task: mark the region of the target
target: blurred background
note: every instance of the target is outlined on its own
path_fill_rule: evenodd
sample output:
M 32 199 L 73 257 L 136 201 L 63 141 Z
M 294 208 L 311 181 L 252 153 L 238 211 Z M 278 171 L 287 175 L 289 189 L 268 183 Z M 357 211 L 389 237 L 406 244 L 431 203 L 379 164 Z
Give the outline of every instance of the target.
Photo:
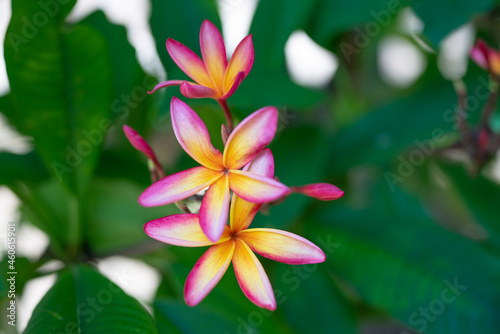
M 500 305 L 500 185 L 500 162 L 496 140 L 500 131 L 500 117 L 496 103 L 484 129 L 480 120 L 491 101 L 488 73 L 470 60 L 469 53 L 478 35 L 495 48 L 499 47 L 499 1 L 487 0 L 459 3 L 449 0 L 439 2 L 383 0 L 352 2 L 337 0 L 294 1 L 276 0 L 192 0 L 180 2 L 153 0 L 100 0 L 57 1 L 0 0 L 0 52 L 0 125 L 0 228 L 2 268 L 7 267 L 6 249 L 7 223 L 16 223 L 18 276 L 17 280 L 18 322 L 15 329 L 1 321 L 0 333 L 35 332 L 34 316 L 43 319 L 43 311 L 32 313 L 38 303 L 49 309 L 72 295 L 59 286 L 71 263 L 88 263 L 138 301 L 155 319 L 158 333 L 434 333 L 498 333 Z M 215 101 L 185 99 L 175 87 L 150 95 L 145 94 L 160 80 L 186 78 L 169 57 L 164 42 L 171 36 L 199 53 L 198 29 L 206 18 L 221 28 L 229 57 L 243 36 L 253 34 L 256 57 L 252 71 L 228 102 L 238 121 L 264 105 L 274 105 L 281 111 L 278 132 L 271 146 L 276 160 L 276 175 L 289 186 L 329 181 L 346 191 L 344 199 L 322 203 L 297 195 L 257 216 L 253 225 L 285 229 L 310 239 L 326 251 L 327 262 L 312 266 L 292 266 L 261 259 L 275 290 L 279 310 L 272 313 L 253 306 L 240 291 L 231 268 L 205 301 L 195 308 L 186 307 L 182 298 L 183 284 L 189 272 L 205 249 L 174 248 L 150 239 L 141 230 L 146 221 L 178 212 L 175 207 L 141 208 L 136 198 L 150 183 L 146 160 L 129 145 L 121 130 L 123 123 L 132 126 L 152 144 L 168 174 L 196 165 L 177 143 L 170 124 L 169 101 L 176 95 L 193 107 L 208 126 L 215 147 L 222 148 L 219 128 L 224 119 Z M 466 116 L 474 142 L 467 147 L 455 120 L 458 104 L 456 87 L 465 86 Z M 480 132 L 486 128 L 489 142 L 483 159 L 478 158 Z M 3 313 L 8 286 L 0 284 Z

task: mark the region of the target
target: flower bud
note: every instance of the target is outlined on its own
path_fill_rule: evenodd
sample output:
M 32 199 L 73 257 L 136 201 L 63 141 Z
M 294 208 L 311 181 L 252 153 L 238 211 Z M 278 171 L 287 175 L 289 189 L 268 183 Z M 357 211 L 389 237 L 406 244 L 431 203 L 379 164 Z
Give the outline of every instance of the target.
M 299 187 L 292 187 L 291 190 L 296 193 L 301 193 L 307 196 L 312 197 L 324 201 L 334 200 L 340 198 L 344 196 L 344 191 L 335 186 L 331 184 L 325 183 L 314 183 L 316 184 L 311 184 Z

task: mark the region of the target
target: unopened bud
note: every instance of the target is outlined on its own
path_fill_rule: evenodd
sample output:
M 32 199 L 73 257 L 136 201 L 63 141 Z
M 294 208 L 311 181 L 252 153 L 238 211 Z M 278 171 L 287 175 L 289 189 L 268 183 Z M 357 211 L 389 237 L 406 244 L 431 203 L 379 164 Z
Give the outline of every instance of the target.
M 147 156 L 149 162 L 148 163 L 153 182 L 164 177 L 164 173 L 161 165 L 158 161 L 156 156 L 153 150 L 143 137 L 138 134 L 137 131 L 126 125 L 124 125 L 123 130 L 127 138 L 134 148 L 135 148 Z
M 340 198 L 344 196 L 344 191 L 335 186 L 331 184 L 325 183 L 317 183 L 315 184 L 311 184 L 299 187 L 292 187 L 291 191 L 296 193 L 300 193 L 305 195 L 311 197 L 324 201 L 328 201 L 333 200 Z

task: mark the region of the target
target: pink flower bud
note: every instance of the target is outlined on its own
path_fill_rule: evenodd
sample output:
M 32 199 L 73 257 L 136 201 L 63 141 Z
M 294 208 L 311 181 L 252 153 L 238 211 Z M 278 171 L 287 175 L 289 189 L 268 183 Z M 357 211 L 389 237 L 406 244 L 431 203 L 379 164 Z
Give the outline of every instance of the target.
M 478 39 L 475 45 L 471 50 L 470 55 L 472 60 L 483 69 L 487 70 L 491 73 L 498 76 L 500 75 L 500 52 L 490 47 L 482 40 Z
M 488 70 L 489 68 L 489 55 L 490 51 L 488 46 L 486 44 L 482 39 L 478 39 L 475 45 L 474 46 L 471 50 L 470 55 L 472 60 L 478 65 L 482 68 Z
M 344 196 L 344 191 L 335 186 L 331 184 L 325 183 L 314 183 L 316 184 L 311 184 L 299 187 L 291 187 L 292 192 L 301 193 L 307 196 L 315 198 L 324 201 L 334 200 L 340 198 Z
M 138 134 L 135 130 L 128 126 L 124 124 L 123 130 L 127 138 L 134 148 L 145 154 L 153 163 L 155 167 L 156 172 L 160 174 L 157 175 L 161 178 L 163 173 L 162 167 L 158 161 L 156 156 L 153 150 L 143 137 Z
M 138 134 L 135 130 L 130 127 L 124 124 L 123 129 L 123 130 L 127 138 L 130 142 L 134 148 L 145 154 L 148 158 L 154 161 L 156 160 L 156 157 L 154 152 L 150 146 L 145 140 L 143 137 Z

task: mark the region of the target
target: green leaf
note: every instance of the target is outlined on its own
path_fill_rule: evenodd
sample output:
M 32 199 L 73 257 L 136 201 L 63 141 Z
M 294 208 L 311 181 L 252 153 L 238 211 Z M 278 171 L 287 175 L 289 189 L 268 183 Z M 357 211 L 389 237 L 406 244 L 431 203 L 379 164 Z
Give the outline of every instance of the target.
M 429 153 L 423 152 L 427 157 L 434 152 L 439 145 L 444 143 L 451 138 L 449 133 L 454 127 L 454 115 L 457 99 L 451 83 L 444 80 L 435 69 L 429 68 L 424 76 L 418 84 L 417 90 L 406 96 L 389 102 L 385 105 L 376 108 L 359 120 L 341 129 L 332 139 L 329 150 L 331 153 L 328 166 L 330 172 L 335 174 L 344 172 L 353 166 L 363 164 L 372 164 L 385 167 L 393 160 L 397 159 L 400 153 L 405 149 L 417 147 L 430 141 Z M 471 88 L 477 89 L 481 84 L 476 77 L 471 83 Z M 476 112 L 472 113 L 471 120 L 479 114 L 476 107 Z
M 359 41 L 372 37 L 374 31 L 379 31 L 390 24 L 397 16 L 400 11 L 411 1 L 407 0 L 365 0 L 357 1 L 354 10 L 353 4 L 345 1 L 325 0 L 319 0 L 315 11 L 306 30 L 307 33 L 318 43 L 326 47 L 331 46 L 332 41 L 337 35 L 358 25 L 367 24 L 354 31 Z M 354 47 L 361 48 L 361 41 L 359 45 L 351 45 Z
M 437 47 L 443 38 L 455 29 L 469 21 L 476 14 L 494 9 L 495 0 L 484 0 L 472 1 L 464 0 L 444 1 L 436 2 L 427 0 L 423 0 L 414 3 L 412 6 L 416 13 L 424 23 L 424 35 Z
M 345 208 L 327 209 L 315 215 L 318 225 L 309 229 L 310 235 L 315 237 L 314 241 L 327 252 L 331 252 L 327 260 L 333 271 L 350 282 L 364 301 L 376 308 L 385 311 L 421 332 L 430 333 L 496 333 L 500 327 L 500 323 L 496 313 L 500 306 L 500 289 L 496 283 L 500 274 L 500 262 L 497 257 L 485 250 L 480 244 L 437 226 L 429 217 L 419 202 L 400 190 L 390 193 L 384 184 L 373 189 L 373 205 L 364 210 L 353 210 Z
M 152 317 L 142 306 L 138 301 L 127 295 L 117 286 L 92 268 L 84 265 L 79 265 L 63 271 L 54 285 L 43 298 L 35 309 L 24 333 L 29 334 L 69 332 L 88 333 L 142 333 L 146 334 L 157 333 Z
M 168 38 L 172 38 L 182 43 L 200 55 L 199 37 L 199 33 L 203 20 L 207 19 L 220 28 L 221 26 L 217 11 L 217 6 L 215 1 L 207 0 L 189 0 L 183 1 L 167 2 L 160 0 L 152 0 L 152 6 L 151 27 L 153 35 L 156 41 L 157 49 L 162 62 L 166 69 L 169 76 L 168 79 L 179 79 L 188 78 L 184 74 L 182 78 L 174 75 L 182 73 L 175 64 L 168 54 L 165 43 Z M 177 72 L 170 72 L 174 70 Z
M 18 196 L 22 204 L 21 211 L 30 222 L 37 227 L 48 234 L 51 240 L 50 247 L 52 247 L 55 253 L 60 259 L 66 255 L 62 249 L 68 242 L 67 237 L 68 226 L 67 221 L 68 214 L 67 195 L 57 181 L 53 179 L 48 179 L 47 181 L 38 183 L 33 185 L 26 185 L 17 183 L 10 186 L 11 190 Z
M 285 69 L 285 61 L 284 46 L 292 32 L 298 29 L 303 29 L 307 24 L 314 10 L 318 0 L 310 1 L 294 1 L 278 0 L 268 1 L 264 0 L 259 2 L 250 30 L 253 36 L 255 52 L 255 61 L 254 65 L 260 67 L 264 66 L 267 70 L 275 68 Z
M 111 123 L 109 116 L 111 101 L 111 61 L 104 39 L 99 33 L 85 25 L 65 26 L 64 16 L 72 7 L 75 1 L 60 6 L 51 14 L 42 6 L 43 2 L 20 0 L 12 3 L 12 18 L 7 31 L 5 46 L 5 55 L 13 108 L 4 111 L 9 120 L 23 133 L 33 136 L 37 150 L 48 169 L 75 194 L 82 195 L 95 169 L 105 134 Z M 36 17 L 46 17 L 43 27 L 36 21 Z
M 328 155 L 324 153 L 327 149 L 328 142 L 325 138 L 324 134 L 316 128 L 308 126 L 293 127 L 290 123 L 298 116 L 285 111 L 280 119 L 279 129 L 283 131 L 279 133 L 271 145 L 275 161 L 275 174 L 281 182 L 289 186 L 296 186 L 326 181 L 321 177 L 324 173 L 324 165 Z M 292 194 L 284 203 L 270 208 L 270 215 L 258 214 L 254 220 L 255 223 L 268 227 L 285 228 L 290 226 L 300 218 L 304 211 L 311 202 L 311 198 L 305 196 L 300 194 Z
M 228 99 L 230 106 L 235 105 L 239 107 L 244 107 L 247 112 L 245 116 L 264 106 L 272 105 L 273 106 L 282 106 L 301 109 L 309 108 L 319 103 L 324 97 L 323 91 L 302 87 L 292 82 L 285 68 L 267 70 L 254 65 L 254 67 L 235 93 Z
M 187 306 L 184 302 L 180 302 L 168 299 L 159 299 L 154 303 L 155 314 L 155 318 L 158 324 L 158 329 L 160 333 L 178 333 L 187 334 L 210 333 L 230 333 L 234 332 L 238 325 L 235 319 L 231 319 L 215 310 L 201 306 L 197 306 L 193 308 Z
M 6 110 L 10 110 L 14 109 L 13 101 L 12 100 L 12 96 L 9 94 L 1 96 L 0 97 L 0 112 L 5 113 Z
M 47 179 L 49 175 L 39 157 L 33 152 L 27 153 L 29 154 L 20 155 L 2 152 L 0 154 L 0 161 L 3 161 L 0 165 L 0 184 L 9 185 L 16 181 L 31 182 L 39 182 Z
M 288 74 L 285 62 L 285 45 L 292 32 L 305 27 L 314 9 L 316 1 L 298 1 L 275 0 L 271 1 L 259 1 L 250 30 L 254 44 L 255 54 L 255 60 L 252 70 L 234 95 L 229 101 L 235 104 L 248 107 L 254 110 L 266 105 L 284 105 L 299 108 L 305 108 L 318 103 L 324 96 L 321 91 L 301 87 L 292 82 Z
M 157 82 L 155 78 L 145 73 L 138 61 L 136 51 L 133 46 L 129 44 L 125 27 L 119 25 L 111 24 L 102 11 L 96 11 L 81 22 L 88 25 L 99 31 L 105 39 L 112 60 L 111 67 L 113 79 L 113 101 L 111 105 L 112 117 L 120 122 L 127 120 L 127 124 L 131 126 L 138 131 L 143 132 L 147 124 L 148 111 L 156 95 L 150 95 L 146 92 L 153 89 Z
M 500 185 L 488 179 L 481 175 L 472 178 L 463 167 L 443 162 L 439 162 L 439 166 L 454 188 L 458 190 L 459 195 L 465 202 L 479 223 L 488 231 L 490 242 L 494 244 L 500 250 L 500 223 L 498 217 L 498 200 L 500 197 Z
M 129 181 L 117 180 L 109 180 L 97 179 L 90 188 L 90 193 L 88 205 L 90 215 L 87 230 L 87 239 L 93 252 L 100 256 L 104 256 L 126 250 L 131 251 L 157 243 L 144 233 L 143 229 L 143 225 L 150 220 L 180 212 L 174 205 L 152 208 L 146 208 L 139 205 L 137 201 L 139 196 L 145 188 Z
M 333 326 L 336 332 L 344 334 L 357 334 L 357 325 L 353 306 L 345 298 L 324 269 L 327 267 L 324 263 L 299 266 L 279 265 L 278 276 L 282 278 L 275 283 L 275 294 L 281 294 L 277 299 L 278 306 L 285 316 L 289 324 L 293 328 L 295 333 L 328 333 L 332 331 Z
M 5 269 L 0 275 L 1 282 L 0 283 L 0 299 L 4 299 L 7 295 L 7 293 L 10 289 L 10 285 L 7 279 L 11 277 L 7 272 L 16 272 L 15 287 L 15 293 L 18 297 L 22 293 L 25 285 L 27 281 L 40 275 L 36 273 L 37 268 L 41 266 L 44 262 L 33 262 L 26 258 L 27 257 L 17 256 L 15 257 L 14 268 L 16 269 L 12 270 L 9 267 L 9 260 L 8 253 L 0 262 L 0 266 Z

